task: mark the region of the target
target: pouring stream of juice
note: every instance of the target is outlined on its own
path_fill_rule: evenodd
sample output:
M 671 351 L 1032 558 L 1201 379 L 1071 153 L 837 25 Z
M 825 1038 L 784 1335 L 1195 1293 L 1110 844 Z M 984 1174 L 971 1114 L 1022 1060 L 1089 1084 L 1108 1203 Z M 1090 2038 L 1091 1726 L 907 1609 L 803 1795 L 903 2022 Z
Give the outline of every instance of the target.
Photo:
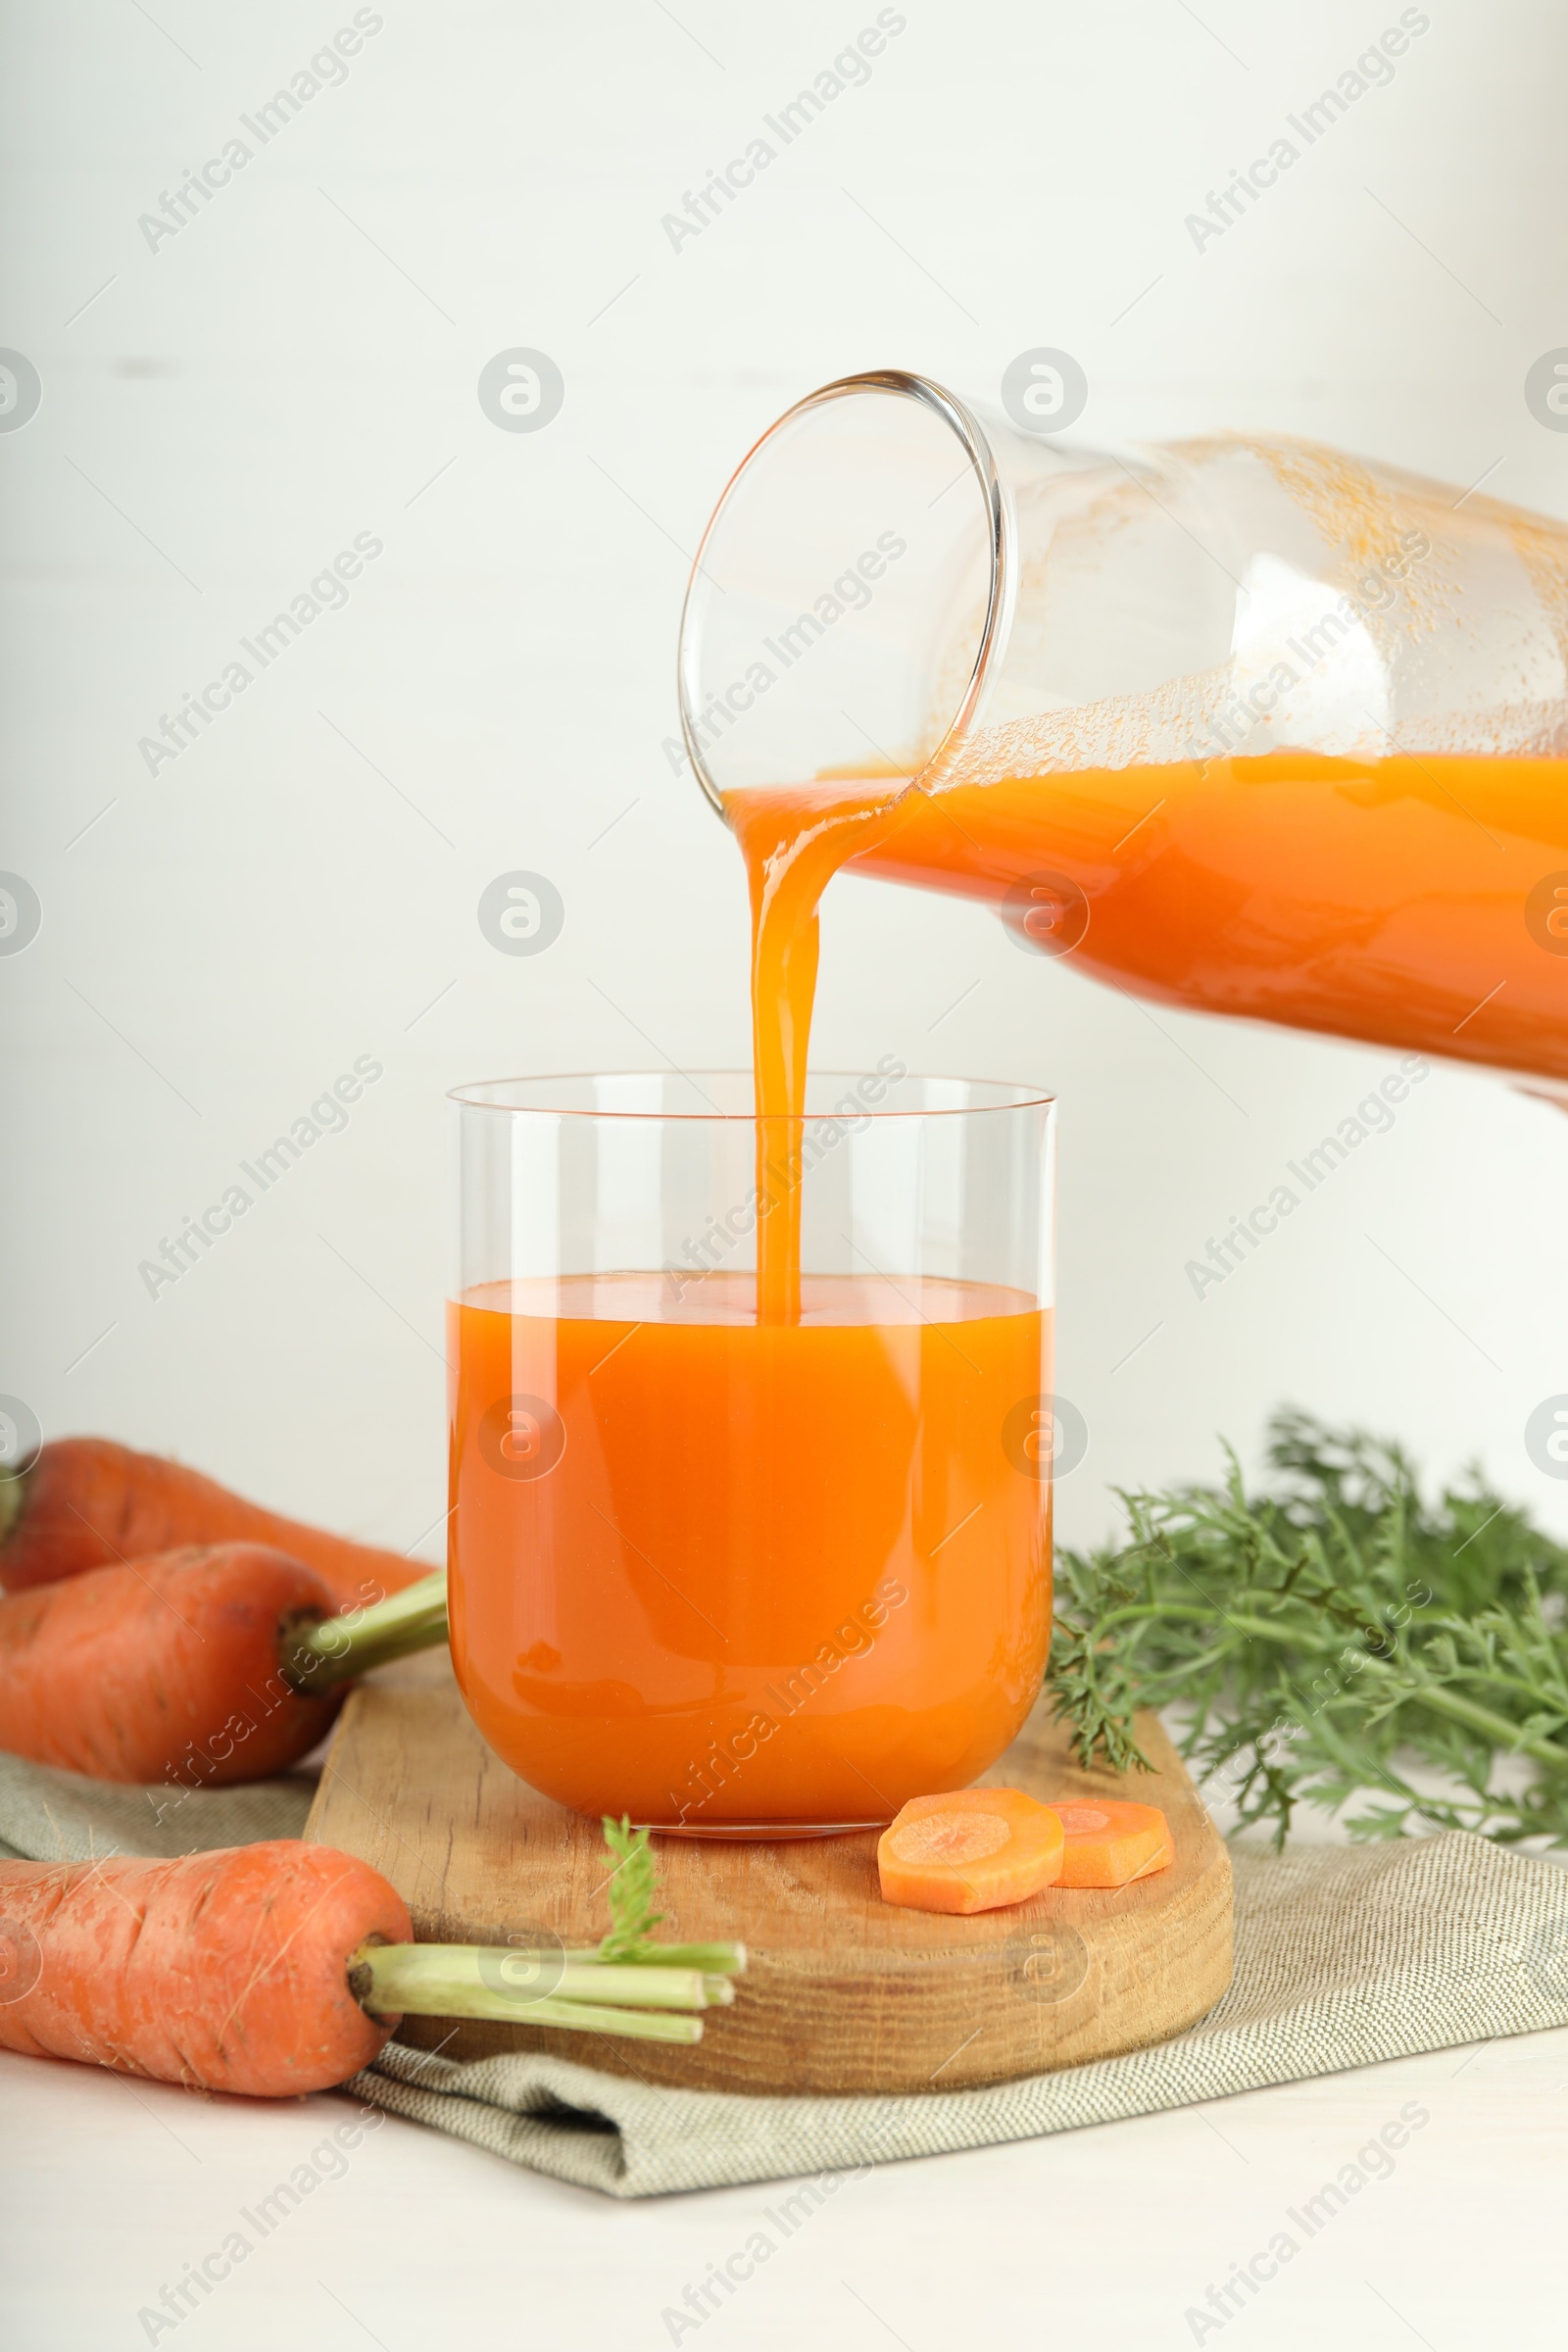
M 763 1323 L 796 1323 L 801 1311 L 799 1158 L 819 942 L 818 905 L 827 883 L 848 859 L 881 845 L 897 823 L 906 781 L 883 779 L 734 793 L 724 805 L 747 865 L 753 920 L 752 1005 L 758 1125 L 758 1319 Z

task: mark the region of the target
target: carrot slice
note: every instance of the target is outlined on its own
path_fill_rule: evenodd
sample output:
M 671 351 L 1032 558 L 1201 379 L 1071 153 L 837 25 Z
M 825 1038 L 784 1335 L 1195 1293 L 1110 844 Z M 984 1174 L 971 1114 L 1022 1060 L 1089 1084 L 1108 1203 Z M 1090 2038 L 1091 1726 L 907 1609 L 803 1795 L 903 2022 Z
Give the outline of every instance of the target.
M 1060 1803 L 1054 1808 L 1063 1828 L 1065 1846 L 1059 1883 L 1067 1887 L 1118 1887 L 1168 1867 L 1174 1858 L 1174 1847 L 1165 1816 L 1158 1808 L 1126 1801 L 1098 1799 Z
M 1064 1840 L 1057 1812 L 1016 1788 L 980 1788 L 910 1799 L 880 1838 L 877 1855 L 882 1898 L 897 1906 L 966 1915 L 1020 1902 L 1059 1879 Z

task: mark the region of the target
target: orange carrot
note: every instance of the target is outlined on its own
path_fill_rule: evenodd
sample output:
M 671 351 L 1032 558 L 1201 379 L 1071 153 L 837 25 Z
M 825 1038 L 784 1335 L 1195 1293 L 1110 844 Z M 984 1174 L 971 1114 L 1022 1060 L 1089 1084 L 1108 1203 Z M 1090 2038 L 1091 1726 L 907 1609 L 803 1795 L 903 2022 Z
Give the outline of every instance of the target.
M 333 1596 L 318 1574 L 280 1552 L 248 1543 L 169 1552 L 0 1598 L 0 1750 L 116 1782 L 219 1785 L 264 1777 L 285 1768 L 317 1742 L 332 1720 L 343 1693 L 336 1687 L 305 1697 L 284 1675 L 282 1654 L 290 1636 L 333 1615 Z
M 366 1863 L 325 1847 L 276 1840 L 170 1860 L 118 1858 L 69 1865 L 0 1861 L 0 2048 L 98 2064 L 136 2076 L 256 2096 L 289 2096 L 336 2085 L 373 2059 L 400 2019 L 368 2016 L 349 1987 L 350 1957 L 366 1942 L 407 1943 L 413 1934 L 407 1909 L 390 1885 Z
M 245 1501 L 199 1473 L 161 1456 L 140 1453 L 105 1439 L 76 1438 L 50 1442 L 25 1473 L 0 1481 L 0 1587 L 11 1592 L 192 1544 L 245 1542 L 270 1545 L 314 1568 L 331 1590 L 340 1608 L 369 1604 L 429 1573 L 425 1565 L 400 1554 L 326 1534 Z
M 1166 1868 L 1175 1856 L 1166 1817 L 1157 1807 L 1097 1797 L 1091 1800 L 1059 1803 L 1054 1807 L 1063 1827 L 1065 1847 L 1059 1884 L 1075 1887 L 1118 1887 Z
M 911 1799 L 879 1840 L 877 1857 L 883 1900 L 898 1906 L 968 1915 L 1019 1902 L 1058 1881 L 1065 1839 L 1055 1811 L 1016 1788 L 980 1788 Z

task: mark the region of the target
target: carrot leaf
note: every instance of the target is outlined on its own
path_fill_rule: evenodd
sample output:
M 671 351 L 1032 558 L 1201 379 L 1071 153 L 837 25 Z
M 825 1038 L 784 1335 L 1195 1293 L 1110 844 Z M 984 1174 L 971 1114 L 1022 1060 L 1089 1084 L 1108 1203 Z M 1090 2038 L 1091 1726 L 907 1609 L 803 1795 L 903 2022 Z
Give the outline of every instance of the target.
M 665 1915 L 653 1909 L 657 1896 L 657 1867 L 651 1847 L 649 1828 L 632 1829 L 627 1816 L 618 1823 L 608 1814 L 603 1821 L 603 1835 L 615 1865 L 607 1886 L 612 1926 L 599 1945 L 599 1957 L 606 1962 L 627 1961 L 645 1955 L 651 1944 L 653 1932 Z
M 1510 1843 L 1533 1838 L 1568 1846 L 1568 1553 L 1473 1472 L 1429 1501 L 1398 1446 L 1285 1410 L 1269 1425 L 1269 1479 L 1250 1489 L 1233 1453 L 1223 1483 L 1121 1494 L 1131 1540 L 1089 1552 L 1061 1551 L 1050 1687 L 1081 1760 L 1122 1770 L 1138 1763 L 1133 1711 L 1173 1707 L 1184 1716 L 1183 1752 L 1234 1799 L 1241 1826 L 1268 1825 L 1281 1844 L 1302 1801 L 1339 1813 L 1361 1801 L 1347 1827 L 1362 1838 L 1459 1827 Z

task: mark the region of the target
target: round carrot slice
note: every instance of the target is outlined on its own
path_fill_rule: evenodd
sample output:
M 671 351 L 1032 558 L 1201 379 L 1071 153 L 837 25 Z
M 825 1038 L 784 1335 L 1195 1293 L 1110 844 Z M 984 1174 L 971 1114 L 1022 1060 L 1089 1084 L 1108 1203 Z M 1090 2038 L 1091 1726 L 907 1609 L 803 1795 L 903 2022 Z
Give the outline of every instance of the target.
M 896 1906 L 968 1915 L 1019 1902 L 1058 1880 L 1064 1837 L 1055 1811 L 1018 1789 L 984 1788 L 920 1797 L 908 1801 L 878 1842 L 878 1867 L 883 1899 Z
M 1118 1887 L 1169 1866 L 1175 1855 L 1166 1816 L 1156 1807 L 1112 1799 L 1062 1802 L 1054 1808 L 1061 1822 L 1065 1842 L 1059 1885 L 1078 1887 Z

